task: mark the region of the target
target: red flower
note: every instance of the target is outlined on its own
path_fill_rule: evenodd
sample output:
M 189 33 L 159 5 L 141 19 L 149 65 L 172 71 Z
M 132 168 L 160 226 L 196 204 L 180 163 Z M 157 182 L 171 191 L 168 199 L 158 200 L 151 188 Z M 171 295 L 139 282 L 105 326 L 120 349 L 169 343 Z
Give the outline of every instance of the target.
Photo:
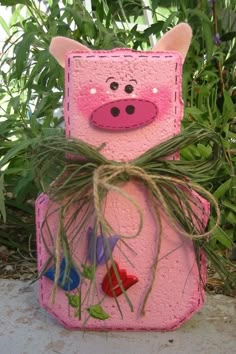
M 124 290 L 126 290 L 136 283 L 138 282 L 138 278 L 136 276 L 132 275 L 127 275 L 127 271 L 123 269 L 120 269 L 116 261 L 115 263 L 116 269 L 119 276 L 119 278 L 117 279 L 113 266 L 111 266 L 104 278 L 102 284 L 102 289 L 106 295 L 111 296 L 109 297 L 114 297 L 118 296 L 122 294 L 122 290 L 119 284 L 118 279 L 120 278 L 120 282 L 122 283 Z

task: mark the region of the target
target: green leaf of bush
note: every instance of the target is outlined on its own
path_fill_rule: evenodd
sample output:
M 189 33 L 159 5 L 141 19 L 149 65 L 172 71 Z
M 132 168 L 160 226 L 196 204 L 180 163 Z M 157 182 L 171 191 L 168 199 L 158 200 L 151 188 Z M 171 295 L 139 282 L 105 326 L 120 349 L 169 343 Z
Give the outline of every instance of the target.
M 224 200 L 222 203 L 224 206 L 231 210 L 235 213 L 236 213 L 236 202 L 235 204 L 231 202 L 228 200 Z
M 218 227 L 214 233 L 214 234 L 211 239 L 211 243 L 213 241 L 217 241 L 224 247 L 228 249 L 231 249 L 233 245 L 233 242 L 231 237 L 220 227 Z
M 9 37 L 10 34 L 10 30 L 6 22 L 2 16 L 0 16 L 0 24 L 1 26 Z
M 221 41 L 227 41 L 231 40 L 236 37 L 236 31 L 232 31 L 232 32 L 225 33 L 225 34 L 221 36 Z
M 230 178 L 227 180 L 218 187 L 218 188 L 213 194 L 216 199 L 218 199 L 225 195 L 229 190 L 231 185 L 231 178 Z
M 17 79 L 20 79 L 23 71 L 24 71 L 25 67 L 25 63 L 28 57 L 30 47 L 34 39 L 34 33 L 25 33 L 21 42 L 17 44 L 16 51 L 16 73 Z
M 192 115 L 193 117 L 198 116 L 203 114 L 203 113 L 199 108 L 195 107 L 189 107 L 185 109 L 185 113 L 188 114 Z
M 14 6 L 18 4 L 22 4 L 27 5 L 29 2 L 29 0 L 0 0 L 0 4 L 4 6 Z
M 225 59 L 224 65 L 228 65 L 236 62 L 236 54 L 234 54 L 230 55 L 227 59 L 226 61 Z
M 0 159 L 0 168 L 4 166 L 5 164 L 9 162 L 9 160 L 20 153 L 24 151 L 31 145 L 32 145 L 38 141 L 38 138 L 32 138 L 34 139 L 29 139 L 22 142 L 17 142 L 5 155 L 1 161 Z
M 236 213 L 235 213 L 231 211 L 232 212 L 229 212 L 226 218 L 226 220 L 230 223 L 234 225 L 236 225 Z

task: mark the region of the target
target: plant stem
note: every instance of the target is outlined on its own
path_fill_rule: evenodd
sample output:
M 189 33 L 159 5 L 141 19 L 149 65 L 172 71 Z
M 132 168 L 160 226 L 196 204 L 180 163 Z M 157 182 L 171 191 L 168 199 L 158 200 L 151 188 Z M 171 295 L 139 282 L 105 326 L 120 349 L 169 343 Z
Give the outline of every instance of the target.
M 213 21 L 214 37 L 215 39 L 218 34 L 217 16 L 216 7 L 216 1 L 213 1 L 212 4 Z M 222 66 L 219 60 L 217 58 L 217 66 L 219 75 L 220 85 L 220 96 L 223 96 L 224 92 L 224 84 L 223 75 Z

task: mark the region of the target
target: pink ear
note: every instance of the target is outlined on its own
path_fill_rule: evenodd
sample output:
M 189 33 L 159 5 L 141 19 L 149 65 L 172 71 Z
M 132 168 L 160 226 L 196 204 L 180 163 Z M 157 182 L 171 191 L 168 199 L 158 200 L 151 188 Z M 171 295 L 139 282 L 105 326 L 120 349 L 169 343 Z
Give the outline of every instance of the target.
M 190 26 L 185 23 L 181 23 L 177 25 L 163 36 L 152 50 L 155 51 L 176 51 L 180 53 L 184 61 L 190 45 L 192 36 L 192 30 Z
M 90 49 L 76 41 L 63 37 L 59 36 L 52 39 L 49 49 L 50 52 L 55 58 L 62 67 L 65 67 L 65 56 L 67 52 L 72 51 L 90 51 Z

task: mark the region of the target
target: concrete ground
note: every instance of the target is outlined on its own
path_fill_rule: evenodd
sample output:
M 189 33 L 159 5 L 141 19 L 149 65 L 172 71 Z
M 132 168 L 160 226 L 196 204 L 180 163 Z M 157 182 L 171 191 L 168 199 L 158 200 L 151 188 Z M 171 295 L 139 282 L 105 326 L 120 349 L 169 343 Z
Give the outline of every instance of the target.
M 173 332 L 158 333 L 152 332 L 138 333 L 122 332 L 106 333 L 69 331 L 65 329 L 40 308 L 37 299 L 37 286 L 20 281 L 8 280 L 0 280 L 0 354 L 116 354 L 193 354 L 197 353 L 208 354 L 232 354 L 236 352 L 236 299 L 220 295 L 209 296 L 203 309 L 179 329 Z

